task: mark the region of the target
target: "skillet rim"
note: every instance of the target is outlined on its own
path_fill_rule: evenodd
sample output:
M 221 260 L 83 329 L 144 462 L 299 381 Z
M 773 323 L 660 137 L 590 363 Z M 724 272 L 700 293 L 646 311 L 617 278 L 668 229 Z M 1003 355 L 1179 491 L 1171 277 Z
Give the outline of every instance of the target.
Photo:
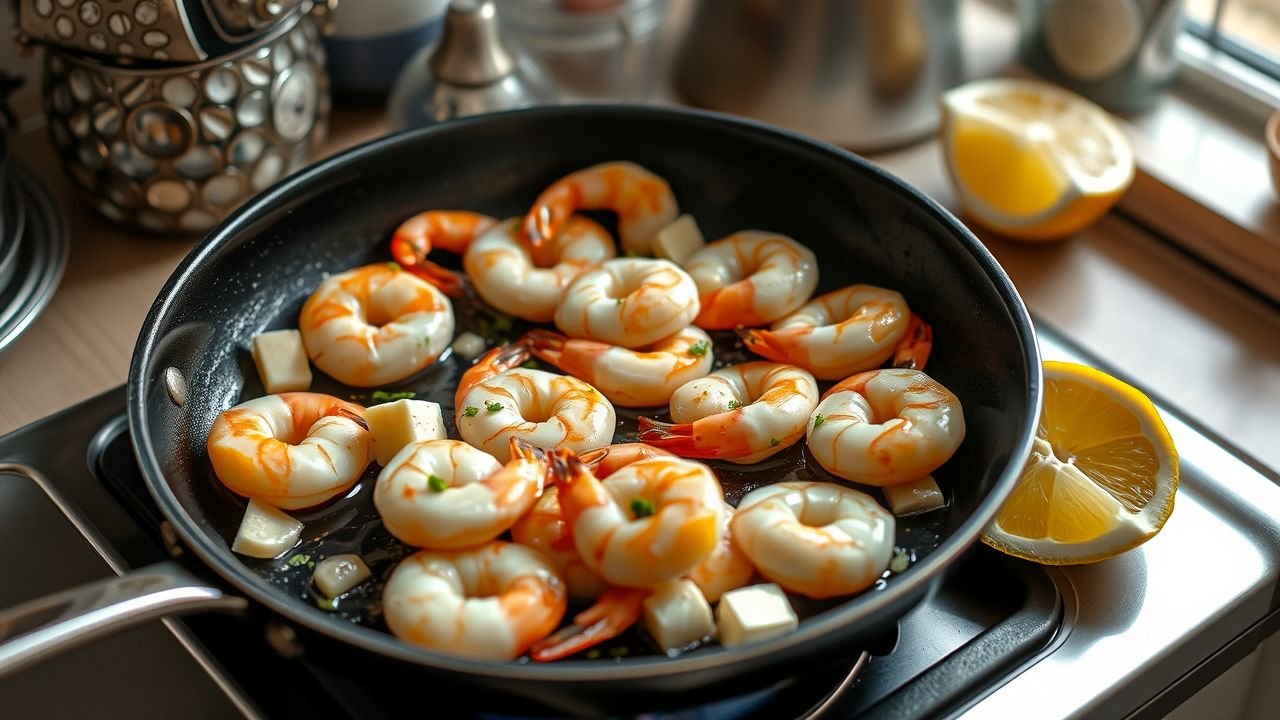
M 391 659 L 429 668 L 513 681 L 589 683 L 669 677 L 736 665 L 747 666 L 765 661 L 774 666 L 805 653 L 805 645 L 830 647 L 871 617 L 892 614 L 891 606 L 912 600 L 910 608 L 934 588 L 948 568 L 974 543 L 1013 488 L 1031 446 L 1041 410 L 1043 381 L 1040 351 L 1029 313 L 1008 275 L 983 243 L 950 212 L 903 180 L 852 152 L 810 137 L 758 121 L 706 110 L 657 106 L 595 103 L 534 107 L 475 116 L 382 136 L 336 153 L 285 178 L 243 204 L 199 242 L 170 275 L 145 318 L 131 362 L 128 380 L 128 417 L 134 453 L 153 498 L 185 544 L 226 582 L 273 612 L 322 635 Z M 792 633 L 741 648 L 715 648 L 675 659 L 657 656 L 616 663 L 565 661 L 548 664 L 481 661 L 445 655 L 404 643 L 392 635 L 337 619 L 297 600 L 277 594 L 265 580 L 225 550 L 214 545 L 167 485 L 150 434 L 146 394 L 142 385 L 158 345 L 160 325 L 173 310 L 175 293 L 203 271 L 202 266 L 224 246 L 236 241 L 246 229 L 284 197 L 327 182 L 329 178 L 358 167 L 365 157 L 468 126 L 509 123 L 510 119 L 530 116 L 567 117 L 580 116 L 650 118 L 671 123 L 733 128 L 794 146 L 797 150 L 829 155 L 914 203 L 946 227 L 979 264 L 1009 313 L 1028 370 L 1029 411 L 1003 471 L 974 511 L 908 574 L 881 591 L 860 595 L 802 624 Z

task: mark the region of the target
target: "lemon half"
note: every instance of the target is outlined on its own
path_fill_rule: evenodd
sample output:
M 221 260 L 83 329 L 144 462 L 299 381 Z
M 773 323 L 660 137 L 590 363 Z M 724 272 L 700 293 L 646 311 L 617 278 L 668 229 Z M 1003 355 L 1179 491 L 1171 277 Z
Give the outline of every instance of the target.
M 1133 149 L 1120 127 L 1106 111 L 1078 95 L 1041 81 L 997 79 L 967 84 L 943 94 L 942 140 L 947 165 L 967 212 L 979 222 L 1003 234 L 1024 239 L 1052 239 L 1069 235 L 1091 224 L 1112 207 L 1132 183 L 1135 171 Z
M 1164 525 L 1173 510 L 1179 470 L 1176 448 L 1154 405 L 1142 392 L 1096 369 L 1077 364 L 1051 361 L 1044 364 L 1045 390 L 1043 409 L 1030 457 L 1015 488 L 984 535 L 983 542 L 1010 555 L 1037 562 L 1057 565 L 1093 562 L 1111 557 L 1138 546 L 1155 535 Z

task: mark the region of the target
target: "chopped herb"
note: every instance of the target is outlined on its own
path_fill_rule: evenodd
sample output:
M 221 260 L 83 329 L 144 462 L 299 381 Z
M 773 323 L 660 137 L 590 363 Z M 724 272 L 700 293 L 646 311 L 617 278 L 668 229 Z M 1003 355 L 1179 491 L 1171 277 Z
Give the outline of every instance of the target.
M 644 498 L 636 497 L 631 500 L 630 508 L 635 518 L 639 519 L 651 516 L 655 513 L 655 508 L 652 502 Z
M 394 271 L 399 271 L 402 269 L 399 263 L 390 260 L 387 264 L 390 269 Z
M 592 660 L 599 659 L 602 655 L 601 649 L 597 647 L 589 650 L 586 655 L 587 659 Z
M 499 402 L 495 401 L 485 401 L 485 407 L 486 411 L 490 413 L 495 413 L 500 411 L 503 409 L 503 405 Z
M 905 550 L 899 550 L 892 558 L 889 565 L 889 570 L 896 574 L 904 572 L 910 565 L 910 558 L 908 554 Z
M 776 447 L 780 445 L 781 441 L 777 438 L 771 438 L 770 441 L 770 446 L 772 447 Z
M 624 657 L 629 655 L 629 648 L 625 646 L 618 646 L 616 647 L 610 648 L 609 653 L 611 657 L 616 658 Z
M 325 611 L 332 612 L 337 610 L 337 598 L 330 598 L 316 597 L 315 602 L 318 608 Z
M 466 406 L 463 411 L 463 416 L 468 417 L 473 417 L 477 415 L 479 411 L 478 407 L 472 406 Z
M 520 229 L 523 219 L 518 217 L 517 219 L 513 220 L 511 224 L 511 232 L 516 232 Z
M 314 568 L 316 565 L 315 561 L 309 561 L 306 565 L 310 568 Z
M 633 258 L 640 257 L 639 253 L 633 249 L 628 249 L 624 251 L 624 257 L 629 258 Z
M 521 367 L 528 369 L 537 369 L 538 365 L 537 361 L 532 359 L 522 363 Z
M 286 564 L 295 567 L 301 566 L 306 564 L 311 560 L 309 555 L 300 553 L 290 557 Z
M 616 298 L 615 301 L 616 305 L 621 306 L 625 303 L 625 298 Z
M 814 428 L 818 428 L 824 424 L 826 420 L 825 416 L 821 414 L 817 414 L 814 419 L 813 426 Z
M 416 393 L 412 391 L 405 391 L 391 392 L 380 390 L 376 390 L 372 392 L 372 400 L 377 403 L 382 402 L 387 402 L 404 399 L 412 399 L 416 397 Z
M 443 478 L 433 473 L 428 476 L 428 488 L 433 492 L 442 492 L 449 487 L 449 483 Z
M 700 357 L 706 355 L 710 346 L 709 342 L 705 341 L 700 341 L 689 347 L 688 352 L 690 356 Z
M 731 400 L 728 404 L 728 409 L 731 411 L 736 410 L 742 407 L 744 405 L 739 401 L 735 400 Z
M 423 343 L 425 347 L 430 348 L 431 344 L 431 338 L 427 337 L 429 338 L 424 338 Z

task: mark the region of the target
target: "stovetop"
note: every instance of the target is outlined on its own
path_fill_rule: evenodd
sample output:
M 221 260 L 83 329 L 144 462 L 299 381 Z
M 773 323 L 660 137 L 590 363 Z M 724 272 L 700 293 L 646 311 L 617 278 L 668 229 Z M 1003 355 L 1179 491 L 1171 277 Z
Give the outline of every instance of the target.
M 1163 714 L 1243 656 L 1279 625 L 1276 558 L 1280 543 L 1280 491 L 1266 473 L 1241 461 L 1217 442 L 1162 408 L 1182 456 L 1182 485 L 1174 515 L 1163 533 L 1140 550 L 1098 565 L 1051 571 L 976 546 L 930 599 L 899 621 L 898 631 L 829 668 L 814 668 L 799 681 L 710 705 L 659 714 L 636 712 L 647 717 L 710 718 L 866 717 L 1022 716 L 1035 707 L 1037 716 Z M 94 717 L 393 717 L 422 712 L 425 692 L 433 712 L 450 718 L 468 715 L 467 702 L 425 686 L 410 694 L 343 664 L 343 658 L 299 656 L 288 631 L 262 610 L 241 617 L 204 615 L 139 627 L 0 681 L 0 702 L 12 716 Z M 0 479 L 0 608 L 59 589 L 182 554 L 150 498 L 134 461 L 123 412 L 124 390 L 120 387 L 0 439 Z M 1079 354 L 1041 328 L 1045 357 L 1081 360 Z M 191 568 L 210 576 L 194 558 L 180 557 Z

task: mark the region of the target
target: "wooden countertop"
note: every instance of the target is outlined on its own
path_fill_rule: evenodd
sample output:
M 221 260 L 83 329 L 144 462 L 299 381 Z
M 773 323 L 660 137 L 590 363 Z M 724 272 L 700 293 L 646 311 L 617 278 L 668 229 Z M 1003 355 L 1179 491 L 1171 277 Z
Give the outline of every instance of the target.
M 984 237 L 1036 316 L 1213 429 L 1274 470 L 1280 471 L 1280 437 L 1273 422 L 1280 407 L 1280 310 L 1231 283 L 1122 216 L 1113 214 L 1069 242 L 1031 245 Z M 194 239 L 145 236 L 113 225 L 95 213 L 63 176 L 41 128 L 34 129 L 17 142 L 19 158 L 45 181 L 65 206 L 73 249 L 62 285 L 45 313 L 0 358 L 0 433 L 4 433 L 118 385 L 125 380 L 136 335 L 159 288 L 194 243 Z M 929 142 L 873 158 L 953 209 L 957 207 L 935 143 Z M 337 108 L 327 153 L 369 139 L 383 131 L 380 108 Z

